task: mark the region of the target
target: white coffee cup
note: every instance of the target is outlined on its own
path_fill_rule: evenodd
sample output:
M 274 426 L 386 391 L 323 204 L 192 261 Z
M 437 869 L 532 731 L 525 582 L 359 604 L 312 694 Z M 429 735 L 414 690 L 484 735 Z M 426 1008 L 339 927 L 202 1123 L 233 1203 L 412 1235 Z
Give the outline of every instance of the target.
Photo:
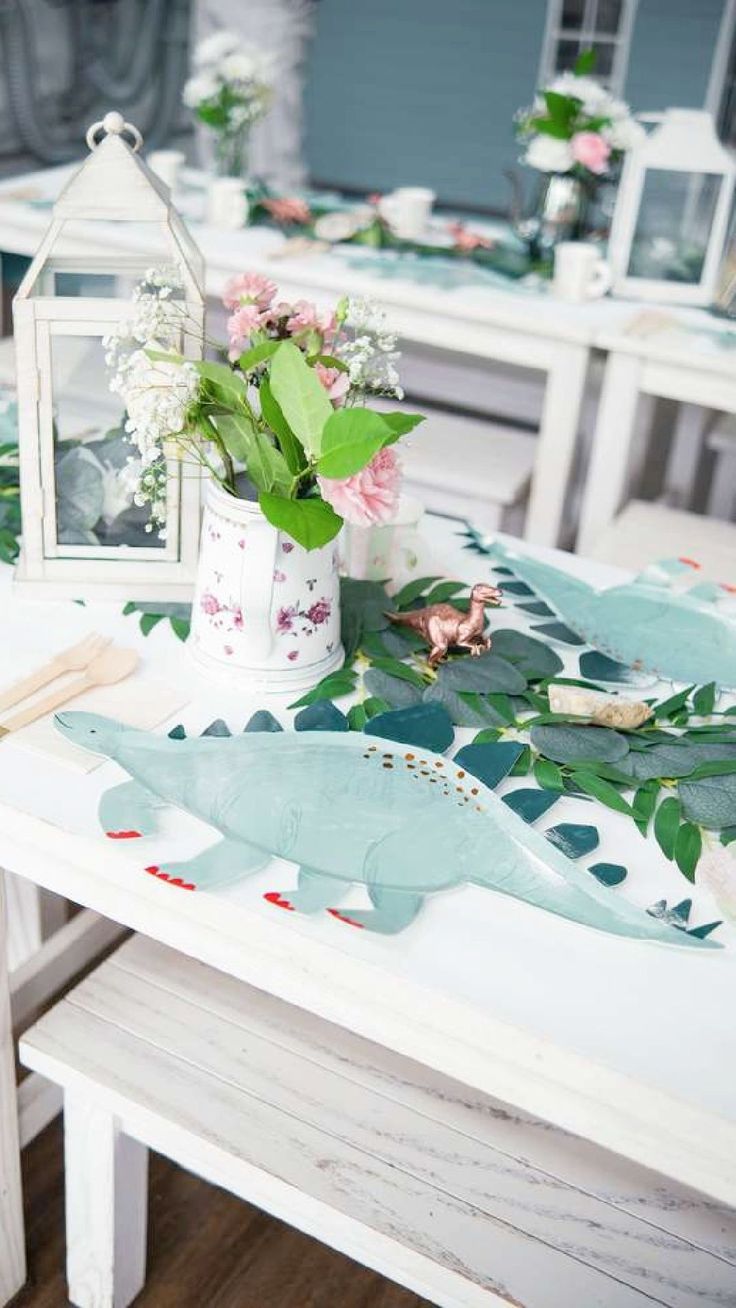
M 225 229 L 236 230 L 246 226 L 249 213 L 249 206 L 242 178 L 214 178 L 210 183 L 207 201 L 207 223 Z
M 378 206 L 379 212 L 386 220 L 396 235 L 404 239 L 419 239 L 425 234 L 436 196 L 432 189 L 421 187 L 401 187 L 381 198 Z
M 600 254 L 597 245 L 580 242 L 561 242 L 555 249 L 552 289 L 555 296 L 570 303 L 581 303 L 602 297 L 610 289 L 612 282 L 611 270 Z
M 163 149 L 151 152 L 147 157 L 148 166 L 172 192 L 176 189 L 181 169 L 186 161 L 186 156 L 181 150 Z

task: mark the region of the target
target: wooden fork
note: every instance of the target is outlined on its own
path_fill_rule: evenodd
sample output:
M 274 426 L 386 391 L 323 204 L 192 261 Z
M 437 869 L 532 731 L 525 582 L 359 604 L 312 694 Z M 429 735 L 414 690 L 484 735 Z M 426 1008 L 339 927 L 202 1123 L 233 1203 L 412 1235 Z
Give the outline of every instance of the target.
M 112 648 L 103 650 L 89 664 L 83 676 L 58 689 L 38 703 L 14 715 L 0 726 L 0 740 L 51 712 L 95 686 L 113 684 L 122 680 L 134 670 L 138 662 L 138 654 L 132 650 Z
M 93 632 L 77 644 L 61 652 L 40 668 L 26 677 L 17 681 L 5 691 L 0 693 L 0 712 L 6 711 L 48 684 L 59 676 L 69 672 L 84 670 L 110 643 L 110 639 Z

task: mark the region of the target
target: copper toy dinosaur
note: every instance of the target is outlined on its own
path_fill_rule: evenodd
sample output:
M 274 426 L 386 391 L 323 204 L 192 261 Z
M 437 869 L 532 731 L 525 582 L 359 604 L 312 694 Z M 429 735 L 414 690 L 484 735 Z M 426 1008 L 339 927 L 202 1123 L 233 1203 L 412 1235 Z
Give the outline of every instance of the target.
M 445 657 L 450 647 L 454 646 L 468 650 L 475 657 L 491 648 L 491 637 L 484 635 L 485 619 L 485 605 L 490 604 L 499 605 L 502 597 L 501 591 L 495 587 L 485 583 L 478 583 L 471 589 L 470 604 L 467 614 L 462 612 L 449 603 L 437 603 L 418 610 L 387 614 L 391 621 L 398 624 L 410 626 L 420 634 L 431 647 L 428 662 L 433 669 Z

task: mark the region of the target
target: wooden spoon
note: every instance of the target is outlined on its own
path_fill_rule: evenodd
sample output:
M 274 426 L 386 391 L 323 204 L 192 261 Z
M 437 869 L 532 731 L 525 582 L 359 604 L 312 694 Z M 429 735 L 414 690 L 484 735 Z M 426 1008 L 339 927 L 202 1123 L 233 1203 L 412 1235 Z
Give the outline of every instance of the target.
M 36 704 L 14 715 L 0 727 L 0 739 L 20 729 L 62 706 L 95 686 L 113 684 L 122 680 L 132 673 L 138 662 L 138 654 L 132 650 L 110 648 L 95 657 L 89 664 L 83 676 L 56 691 Z

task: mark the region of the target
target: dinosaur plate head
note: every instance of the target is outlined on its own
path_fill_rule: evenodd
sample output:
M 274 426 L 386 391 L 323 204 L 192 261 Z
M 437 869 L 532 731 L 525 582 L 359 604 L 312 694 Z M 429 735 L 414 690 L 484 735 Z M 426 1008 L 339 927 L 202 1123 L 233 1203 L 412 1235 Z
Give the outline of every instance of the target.
M 69 711 L 55 714 L 54 719 L 55 728 L 70 742 L 92 751 L 110 756 L 115 754 L 116 739 L 125 729 L 124 724 L 101 715 L 79 711 Z

